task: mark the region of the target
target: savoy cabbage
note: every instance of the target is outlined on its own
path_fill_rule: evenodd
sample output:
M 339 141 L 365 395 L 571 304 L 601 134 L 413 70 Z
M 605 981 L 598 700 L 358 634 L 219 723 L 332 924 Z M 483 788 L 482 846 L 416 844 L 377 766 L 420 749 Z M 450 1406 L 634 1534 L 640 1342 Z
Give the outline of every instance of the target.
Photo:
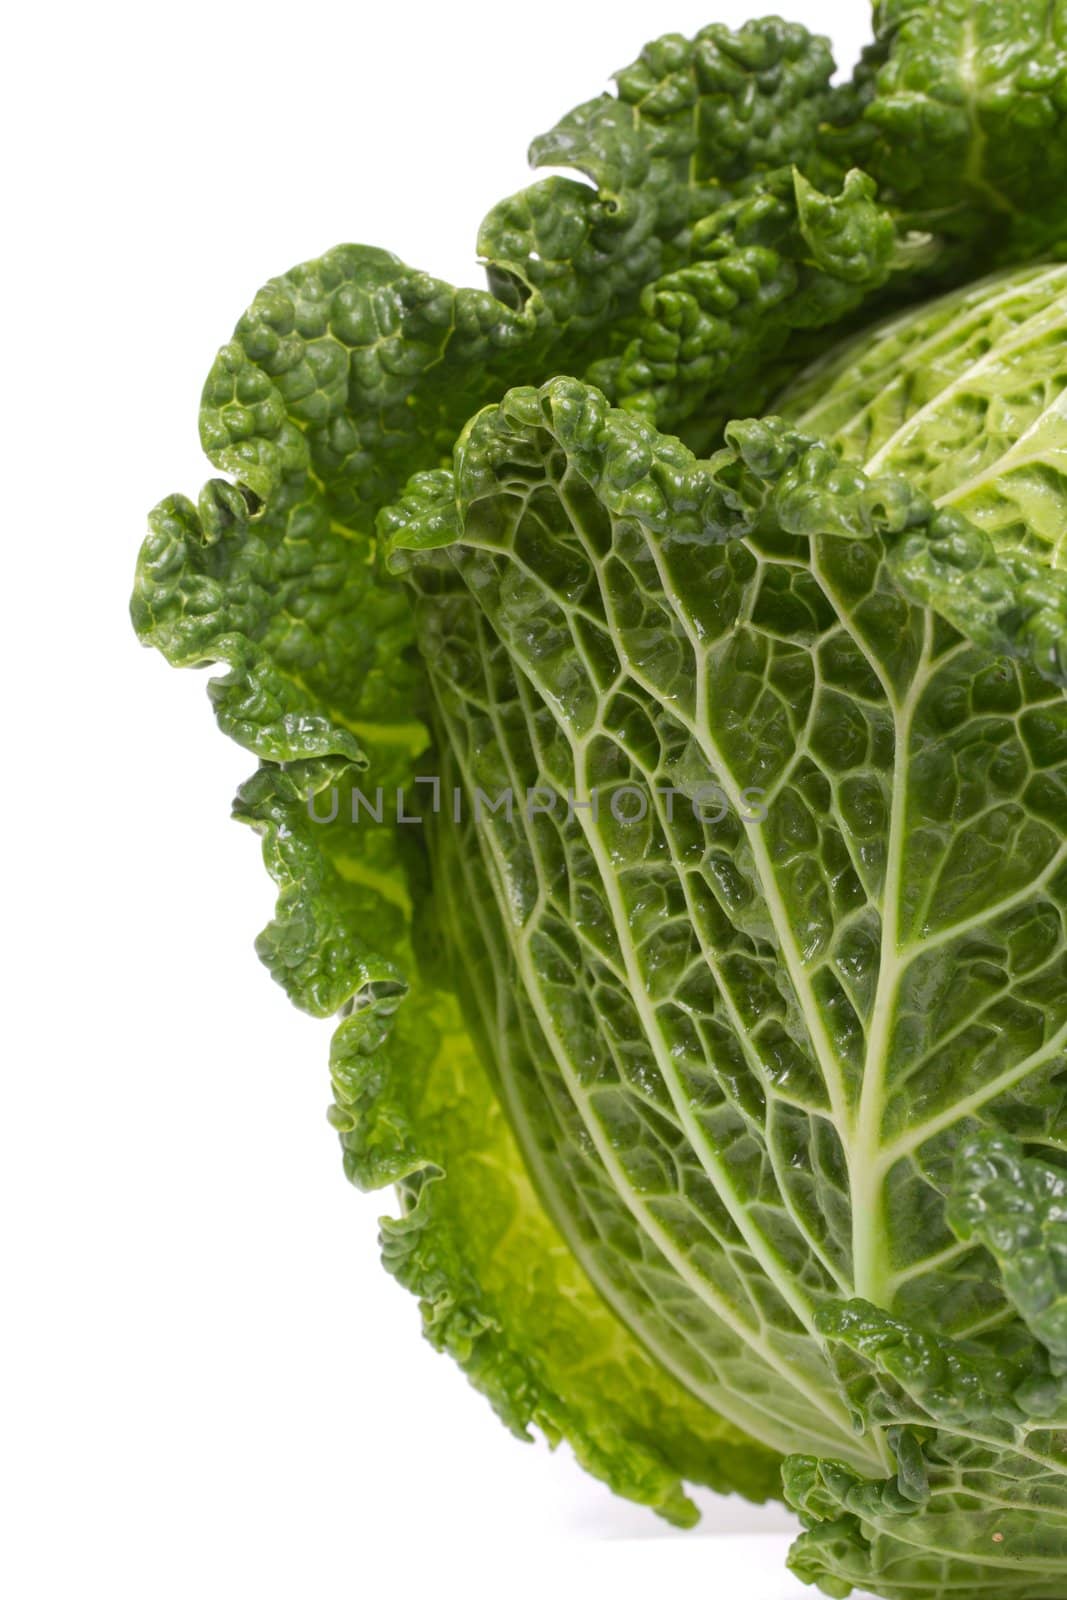
M 201 436 L 222 477 L 156 508 L 137 571 L 134 622 L 176 664 L 225 663 L 209 689 L 220 725 L 259 759 L 234 808 L 259 833 L 280 897 L 259 953 L 299 1006 L 340 1020 L 332 1041 L 333 1117 L 355 1183 L 397 1186 L 401 1214 L 382 1223 L 384 1264 L 421 1299 L 425 1326 L 520 1436 L 536 1425 L 614 1487 L 682 1524 L 695 1516 L 684 1482 L 787 1499 L 803 1520 L 791 1567 L 828 1594 L 1066 1600 L 1067 1556 L 1067 0 L 882 0 L 872 43 L 851 80 L 835 84 L 827 43 L 777 19 L 665 38 L 532 146 L 534 163 L 579 169 L 593 184 L 551 176 L 493 209 L 478 236 L 489 289 L 453 289 L 376 248 L 345 246 L 266 285 L 217 357 L 203 393 Z

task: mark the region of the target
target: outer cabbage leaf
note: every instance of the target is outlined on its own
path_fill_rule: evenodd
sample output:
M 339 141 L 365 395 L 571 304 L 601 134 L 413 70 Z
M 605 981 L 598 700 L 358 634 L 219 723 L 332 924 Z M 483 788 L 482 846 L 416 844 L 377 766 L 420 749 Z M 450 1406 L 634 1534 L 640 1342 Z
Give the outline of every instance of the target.
M 420 646 L 435 693 L 435 742 L 451 753 L 465 795 L 493 797 L 473 826 L 437 816 L 435 877 L 474 1030 L 483 1034 L 528 1167 L 587 1274 L 647 1346 L 713 1406 L 777 1449 L 795 1451 L 786 1486 L 813 1526 L 796 1551 L 796 1570 L 841 1595 L 858 1582 L 886 1594 L 1051 1595 L 1067 1581 L 1067 1443 L 1051 1423 L 1062 1405 L 1053 1354 L 1019 1318 L 1016 1287 L 992 1270 L 977 1224 L 957 1228 L 969 1176 L 952 1176 L 956 1144 L 985 1125 L 1067 1152 L 1063 1081 L 1067 1064 L 1067 697 L 1027 659 L 970 639 L 902 587 L 898 552 L 977 533 L 901 477 L 871 477 L 780 422 L 731 424 L 727 450 L 703 462 L 578 382 L 563 379 L 512 394 L 473 421 L 458 445 L 454 472 L 423 475 L 381 527 L 415 594 Z

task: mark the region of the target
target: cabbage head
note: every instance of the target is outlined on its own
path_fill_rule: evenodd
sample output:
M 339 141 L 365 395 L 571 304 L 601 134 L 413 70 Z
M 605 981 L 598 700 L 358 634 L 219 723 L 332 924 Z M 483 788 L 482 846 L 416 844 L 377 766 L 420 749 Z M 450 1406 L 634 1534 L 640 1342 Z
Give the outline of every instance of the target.
M 375 247 L 343 246 L 266 284 L 216 358 L 202 395 L 201 438 L 220 477 L 155 509 L 138 567 L 132 615 L 141 637 L 178 665 L 224 664 L 208 687 L 220 727 L 257 758 L 234 812 L 259 833 L 279 903 L 257 949 L 296 1004 L 333 1018 L 331 1113 L 351 1180 L 399 1197 L 381 1232 L 384 1265 L 420 1299 L 426 1337 L 457 1359 L 514 1433 L 562 1440 L 609 1486 L 683 1525 L 696 1517 L 685 1483 L 789 1501 L 801 1518 L 791 1569 L 832 1597 L 863 1589 L 892 1600 L 1064 1600 L 1067 1595 L 1067 0 L 881 0 L 873 42 L 850 81 L 834 82 L 828 43 L 776 18 L 661 40 L 532 146 L 532 162 L 586 175 L 545 178 L 492 210 L 477 237 L 488 287 L 456 290 Z

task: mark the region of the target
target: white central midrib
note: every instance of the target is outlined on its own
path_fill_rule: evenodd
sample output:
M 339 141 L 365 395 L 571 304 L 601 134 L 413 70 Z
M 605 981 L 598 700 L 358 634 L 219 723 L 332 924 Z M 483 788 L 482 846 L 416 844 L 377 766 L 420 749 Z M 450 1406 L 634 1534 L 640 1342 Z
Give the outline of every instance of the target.
M 881 1127 L 884 1113 L 885 1077 L 895 1018 L 899 981 L 908 964 L 900 950 L 900 904 L 906 824 L 911 721 L 924 678 L 930 643 L 930 623 L 927 611 L 924 648 L 905 699 L 896 715 L 889 836 L 883 893 L 878 978 L 865 1050 L 859 1105 L 846 1147 L 852 1200 L 853 1276 L 856 1296 L 886 1308 L 891 1302 L 890 1266 L 886 1258 L 883 1202 L 884 1168 L 880 1159 Z

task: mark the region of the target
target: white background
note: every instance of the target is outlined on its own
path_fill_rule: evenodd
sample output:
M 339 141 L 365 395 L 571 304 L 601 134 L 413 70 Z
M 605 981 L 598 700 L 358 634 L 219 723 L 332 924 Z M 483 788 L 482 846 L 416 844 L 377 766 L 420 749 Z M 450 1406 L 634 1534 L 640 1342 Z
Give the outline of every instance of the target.
M 7 997 L 0 1169 L 4 1208 L 1 1588 L 12 1597 L 309 1597 L 444 1590 L 474 1597 L 611 1590 L 619 1600 L 670 1587 L 739 1600 L 786 1600 L 804 1592 L 782 1573 L 789 1517 L 710 1497 L 702 1534 L 679 1537 L 582 1475 L 567 1454 L 514 1442 L 456 1370 L 421 1341 L 416 1306 L 378 1267 L 375 1220 L 390 1198 L 360 1196 L 346 1184 L 325 1115 L 327 1028 L 296 1013 L 258 965 L 251 944 L 272 903 L 255 836 L 228 821 L 228 799 L 253 763 L 214 730 L 201 675 L 176 673 L 134 642 L 125 609 L 146 509 L 169 490 L 194 493 L 208 471 L 196 441 L 197 395 L 214 351 L 262 280 L 345 239 L 381 244 L 442 277 L 476 284 L 475 227 L 491 203 L 526 183 L 525 144 L 661 32 L 743 20 L 759 0 L 536 4 L 188 3 L 23 8 L 8 41 L 3 110 L 7 181 L 4 316 L 4 858 Z M 866 33 L 865 7 L 787 0 L 787 13 L 831 32 L 849 63 Z

